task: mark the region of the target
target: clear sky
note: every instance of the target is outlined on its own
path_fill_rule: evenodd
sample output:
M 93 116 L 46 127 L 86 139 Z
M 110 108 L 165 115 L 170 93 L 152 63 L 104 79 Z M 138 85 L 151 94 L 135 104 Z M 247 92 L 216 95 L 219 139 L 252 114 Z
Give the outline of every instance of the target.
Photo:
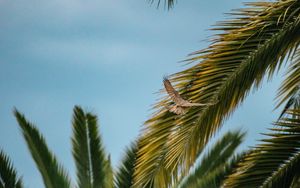
M 162 88 L 162 77 L 187 68 L 178 62 L 185 59 L 188 53 L 204 48 L 209 44 L 206 40 L 213 33 L 208 30 L 217 21 L 226 19 L 224 13 L 242 6 L 241 0 L 230 1 L 226 0 L 179 0 L 173 10 L 167 11 L 150 6 L 145 0 L 29 0 L 0 0 L 0 139 L 0 146 L 12 159 L 19 173 L 23 177 L 26 187 L 35 188 L 43 187 L 42 180 L 31 158 L 12 113 L 13 107 L 17 107 L 29 119 L 36 124 L 45 137 L 50 148 L 75 180 L 75 169 L 71 153 L 71 118 L 74 105 L 78 105 L 99 115 L 101 132 L 107 152 L 111 154 L 113 165 L 117 166 L 126 145 L 135 139 L 142 124 L 151 114 L 150 107 L 159 97 L 155 92 Z M 261 137 L 258 133 L 265 132 L 278 115 L 278 111 L 273 112 L 275 95 L 281 79 L 279 75 L 270 83 L 264 84 L 260 90 L 249 96 L 245 102 L 226 123 L 221 133 L 226 130 L 239 127 L 249 131 L 242 150 L 252 145 Z

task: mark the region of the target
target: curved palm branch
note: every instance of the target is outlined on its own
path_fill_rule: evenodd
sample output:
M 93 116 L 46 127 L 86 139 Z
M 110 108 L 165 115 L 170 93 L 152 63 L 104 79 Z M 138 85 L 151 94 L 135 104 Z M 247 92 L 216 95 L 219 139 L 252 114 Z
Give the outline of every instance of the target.
M 117 188 L 130 188 L 133 184 L 133 176 L 135 160 L 136 160 L 137 145 L 136 143 L 132 143 L 130 147 L 126 149 L 124 156 L 116 173 L 115 174 L 115 184 Z
M 215 187 L 219 187 L 226 176 L 231 172 L 232 168 L 236 162 L 240 158 L 239 156 L 235 157 L 230 161 L 228 160 L 233 157 L 234 152 L 244 139 L 245 133 L 238 131 L 233 132 L 228 132 L 219 140 L 215 144 L 203 157 L 193 172 L 186 177 L 179 186 L 180 188 L 199 187 L 199 188 L 204 187 L 208 187 L 212 188 Z
M 17 177 L 17 173 L 11 162 L 11 161 L 7 155 L 1 150 L 0 151 L 0 188 L 22 188 L 24 187 L 21 178 Z
M 30 152 L 43 178 L 45 187 L 50 188 L 58 188 L 56 187 L 65 188 L 70 188 L 70 180 L 67 174 L 61 165 L 58 164 L 57 160 L 52 152 L 48 148 L 45 140 L 43 136 L 39 132 L 37 128 L 31 123 L 27 121 L 23 115 L 15 109 L 14 112 L 16 118 L 22 131 L 23 135 L 25 139 Z
M 235 173 L 231 174 L 225 182 L 225 187 L 235 188 L 236 187 L 264 187 L 266 188 L 271 187 L 276 188 L 287 187 L 291 187 L 292 183 L 298 180 L 299 176 L 296 174 L 299 172 L 300 164 L 300 110 L 292 110 L 288 111 L 289 117 L 280 119 L 276 124 L 279 128 L 272 128 L 273 133 L 267 134 L 270 138 L 262 140 L 262 143 L 255 147 L 255 149 L 242 160 L 238 166 Z
M 241 9 L 231 13 L 235 19 L 219 23 L 215 30 L 222 31 L 207 49 L 193 53 L 189 61 L 202 61 L 186 70 L 173 75 L 172 81 L 177 83 L 174 88 L 182 95 L 198 103 L 207 103 L 218 100 L 218 104 L 212 106 L 191 108 L 185 115 L 180 117 L 169 112 L 162 107 L 172 103 L 168 100 L 162 100 L 156 105 L 157 113 L 145 123 L 141 144 L 139 148 L 135 174 L 135 186 L 140 187 L 152 181 L 161 187 L 166 187 L 178 179 L 178 174 L 185 175 L 193 164 L 205 145 L 226 119 L 245 98 L 253 86 L 257 87 L 261 82 L 263 77 L 267 74 L 271 77 L 275 71 L 282 63 L 286 55 L 298 46 L 300 37 L 300 2 L 296 0 L 285 0 L 285 1 L 249 3 L 247 8 Z M 172 177 L 167 177 L 164 173 L 169 173 Z
M 73 155 L 77 169 L 78 187 L 94 188 L 95 187 L 109 187 L 113 185 L 111 176 L 112 172 L 111 168 L 110 163 L 107 159 L 97 127 L 98 125 L 96 116 L 90 113 L 85 113 L 80 107 L 76 106 L 74 109 L 73 122 L 72 120 L 73 128 L 73 135 L 72 139 L 73 151 Z M 112 181 L 108 183 L 109 178 Z

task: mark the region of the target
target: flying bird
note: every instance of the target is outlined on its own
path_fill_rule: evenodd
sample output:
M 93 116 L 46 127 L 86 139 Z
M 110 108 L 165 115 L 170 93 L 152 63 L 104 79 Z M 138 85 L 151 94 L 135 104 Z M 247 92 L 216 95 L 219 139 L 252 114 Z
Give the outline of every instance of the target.
M 173 87 L 169 80 L 168 80 L 165 76 L 163 80 L 164 86 L 168 94 L 172 100 L 175 104 L 175 105 L 170 108 L 168 106 L 168 109 L 169 111 L 174 113 L 178 115 L 184 114 L 188 108 L 195 106 L 208 106 L 216 104 L 217 103 L 211 104 L 213 103 L 191 103 L 190 101 L 183 99 L 180 95 Z

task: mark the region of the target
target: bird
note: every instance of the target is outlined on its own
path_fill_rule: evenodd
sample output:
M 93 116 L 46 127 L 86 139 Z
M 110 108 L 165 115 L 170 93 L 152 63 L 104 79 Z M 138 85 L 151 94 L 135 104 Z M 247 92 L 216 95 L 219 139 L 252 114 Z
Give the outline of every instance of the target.
M 165 89 L 173 102 L 175 103 L 175 105 L 171 107 L 167 107 L 169 111 L 178 115 L 180 115 L 185 114 L 188 108 L 195 106 L 208 106 L 216 104 L 217 103 L 193 103 L 187 100 L 183 99 L 180 95 L 173 87 L 171 83 L 166 76 L 163 79 L 163 82 Z

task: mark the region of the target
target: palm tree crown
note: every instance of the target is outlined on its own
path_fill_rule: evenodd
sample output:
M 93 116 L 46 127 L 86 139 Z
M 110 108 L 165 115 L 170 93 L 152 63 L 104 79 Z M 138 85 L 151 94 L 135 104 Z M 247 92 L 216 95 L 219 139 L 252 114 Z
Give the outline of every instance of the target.
M 98 129 L 98 123 L 97 116 L 89 112 L 84 112 L 81 107 L 75 105 L 72 123 L 73 129 L 72 144 L 73 148 L 72 151 L 76 166 L 77 182 L 75 187 L 82 188 L 111 188 L 115 187 L 124 188 L 131 186 L 131 182 L 130 177 L 133 177 L 134 161 L 135 146 L 133 146 L 125 152 L 125 158 L 120 165 L 117 174 L 113 172 L 109 155 L 105 151 Z M 65 169 L 58 162 L 54 154 L 49 150 L 44 138 L 35 126 L 27 120 L 24 115 L 17 110 L 13 111 L 21 129 L 31 155 L 35 162 L 38 169 L 42 176 L 44 184 L 46 188 L 69 188 L 74 187 Z M 0 188 L 20 188 L 24 187 L 21 178 L 17 177 L 17 174 L 10 161 L 3 151 L 0 151 Z M 126 177 L 127 182 L 123 179 Z

